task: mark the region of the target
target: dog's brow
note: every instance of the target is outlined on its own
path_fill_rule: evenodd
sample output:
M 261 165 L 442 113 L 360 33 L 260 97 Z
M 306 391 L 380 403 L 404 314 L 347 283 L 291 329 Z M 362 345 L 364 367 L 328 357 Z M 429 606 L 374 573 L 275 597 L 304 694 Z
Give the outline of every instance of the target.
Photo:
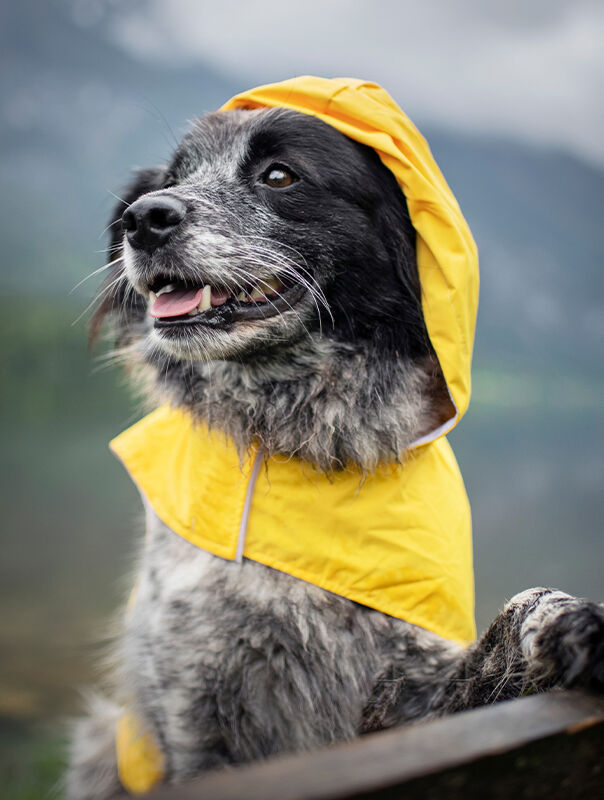
M 213 115 L 198 122 L 195 126 L 183 139 L 172 160 L 170 170 L 180 181 L 192 177 L 201 178 L 208 175 L 217 174 L 232 178 L 236 177 L 236 169 L 245 160 L 249 147 L 249 132 L 234 120 L 228 122 L 220 121 Z

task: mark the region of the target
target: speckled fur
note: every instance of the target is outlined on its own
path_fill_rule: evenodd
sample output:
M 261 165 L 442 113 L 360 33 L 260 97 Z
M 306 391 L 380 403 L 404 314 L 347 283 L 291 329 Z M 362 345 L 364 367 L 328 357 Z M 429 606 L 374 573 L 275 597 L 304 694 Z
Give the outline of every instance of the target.
M 169 248 L 149 256 L 123 245 L 120 227 L 115 225 L 111 251 L 118 261 L 106 289 L 98 320 L 111 313 L 116 323 L 120 347 L 135 381 L 155 401 L 168 399 L 229 434 L 243 452 L 257 436 L 269 452 L 295 455 L 326 471 L 348 467 L 369 472 L 379 460 L 397 461 L 411 442 L 451 412 L 421 316 L 412 232 L 402 196 L 392 177 L 373 154 L 315 120 L 279 110 L 209 116 L 195 124 L 169 168 L 141 172 L 124 197 L 127 204 L 146 192 L 175 192 L 188 201 L 188 223 Z M 254 562 L 231 563 L 198 549 L 169 530 L 147 506 L 147 534 L 139 560 L 136 595 L 127 612 L 120 639 L 115 703 L 96 701 L 75 730 L 66 784 L 68 800 L 106 800 L 120 796 L 112 738 L 120 706 L 131 708 L 152 731 L 166 759 L 166 782 L 179 783 L 207 769 L 325 745 L 375 730 L 557 686 L 604 687 L 604 612 L 602 607 L 547 589 L 534 589 L 513 598 L 481 638 L 465 650 L 431 633 Z M 266 279 L 282 265 L 314 288 L 292 309 L 259 325 L 244 325 L 235 330 L 164 340 L 150 325 L 143 294 L 155 274 L 168 271 L 221 284 L 238 267 Z M 272 132 L 307 150 L 312 199 L 269 195 L 253 181 L 258 140 Z M 323 159 L 313 174 L 313 146 Z

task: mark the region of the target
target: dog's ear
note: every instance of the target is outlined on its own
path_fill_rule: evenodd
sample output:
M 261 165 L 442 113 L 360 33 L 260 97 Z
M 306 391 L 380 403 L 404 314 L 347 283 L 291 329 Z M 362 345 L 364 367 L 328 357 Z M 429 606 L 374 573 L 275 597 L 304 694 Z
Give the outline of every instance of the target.
M 91 320 L 89 330 L 89 341 L 92 345 L 97 339 L 105 319 L 112 311 L 121 308 L 125 289 L 124 281 L 119 281 L 119 275 L 123 270 L 122 254 L 123 231 L 121 219 L 125 210 L 142 195 L 161 188 L 165 174 L 165 168 L 157 167 L 137 170 L 132 180 L 120 197 L 119 201 L 114 207 L 108 224 L 109 238 L 107 253 L 107 263 L 115 262 L 114 266 L 102 284 L 99 294 L 102 299 Z
M 400 313 L 405 322 L 405 334 L 414 342 L 410 352 L 415 352 L 428 378 L 425 390 L 426 397 L 430 399 L 431 409 L 427 416 L 425 429 L 419 432 L 419 437 L 429 434 L 440 427 L 455 416 L 456 409 L 451 398 L 441 366 L 430 340 L 422 309 L 422 292 L 417 264 L 417 235 L 411 221 L 405 196 L 401 205 L 399 192 L 394 193 L 385 197 L 378 216 L 381 240 L 388 249 L 395 274 L 403 287 L 403 306 Z

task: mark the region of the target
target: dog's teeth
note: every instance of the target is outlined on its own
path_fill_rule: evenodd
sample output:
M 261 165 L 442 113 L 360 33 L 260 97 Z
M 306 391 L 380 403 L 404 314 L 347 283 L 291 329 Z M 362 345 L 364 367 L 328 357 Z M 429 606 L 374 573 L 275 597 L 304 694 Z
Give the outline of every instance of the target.
M 157 295 L 153 291 L 149 291 L 149 300 L 150 304 L 154 304 L 157 298 Z
M 251 301 L 266 300 L 265 296 L 262 291 L 260 291 L 256 286 L 251 292 L 249 296 Z
M 187 315 L 190 316 L 194 316 L 198 314 L 198 309 L 194 309 L 191 311 L 187 312 Z
M 203 290 L 201 301 L 199 304 L 198 309 L 201 312 L 211 309 L 211 287 L 208 285 L 204 285 Z
M 283 285 L 279 279 L 280 278 L 269 278 L 263 282 L 266 287 L 264 291 L 265 294 L 279 294 L 279 293 L 283 287 Z M 270 289 L 274 290 L 271 293 Z
M 236 297 L 237 301 L 244 302 L 247 300 L 247 296 L 245 292 L 243 291 L 241 291 Z
M 158 297 L 164 293 L 168 292 L 172 292 L 174 289 L 174 285 L 170 284 L 168 284 L 163 287 L 159 289 L 156 296 Z

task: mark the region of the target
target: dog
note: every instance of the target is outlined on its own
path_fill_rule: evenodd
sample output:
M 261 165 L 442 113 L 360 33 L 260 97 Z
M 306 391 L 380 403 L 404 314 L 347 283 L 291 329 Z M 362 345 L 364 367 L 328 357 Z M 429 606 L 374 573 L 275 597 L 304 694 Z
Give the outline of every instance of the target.
M 353 480 L 359 499 L 380 468 L 400 475 L 414 468 L 414 453 L 457 412 L 424 314 L 424 282 L 418 268 L 420 242 L 410 215 L 411 201 L 375 149 L 351 138 L 319 117 L 278 105 L 259 107 L 252 104 L 198 118 L 181 142 L 168 166 L 139 171 L 112 215 L 109 255 L 114 268 L 102 291 L 92 333 L 109 317 L 113 320 L 118 352 L 151 408 L 162 403 L 191 420 L 182 447 L 200 431 L 209 431 L 208 463 L 227 441 L 241 466 L 253 455 L 257 480 L 276 463 L 299 470 L 299 490 L 319 479 L 329 488 Z M 116 754 L 116 734 L 126 708 L 132 709 L 159 765 L 146 785 L 184 782 L 208 769 L 319 747 L 374 731 L 555 687 L 604 688 L 604 607 L 551 589 L 533 588 L 514 597 L 480 638 L 467 646 L 414 621 L 412 613 L 402 616 L 344 594 L 246 555 L 245 540 L 226 558 L 173 531 L 150 492 L 143 490 L 148 530 L 139 560 L 137 586 L 125 618 L 114 699 L 94 698 L 88 717 L 78 722 L 72 736 L 66 795 L 72 800 L 104 800 L 122 795 L 124 779 Z M 204 509 L 220 523 L 222 497 L 204 496 Z M 140 434 L 150 449 L 161 447 L 160 435 L 147 428 Z M 166 463 L 165 478 L 181 488 Z

